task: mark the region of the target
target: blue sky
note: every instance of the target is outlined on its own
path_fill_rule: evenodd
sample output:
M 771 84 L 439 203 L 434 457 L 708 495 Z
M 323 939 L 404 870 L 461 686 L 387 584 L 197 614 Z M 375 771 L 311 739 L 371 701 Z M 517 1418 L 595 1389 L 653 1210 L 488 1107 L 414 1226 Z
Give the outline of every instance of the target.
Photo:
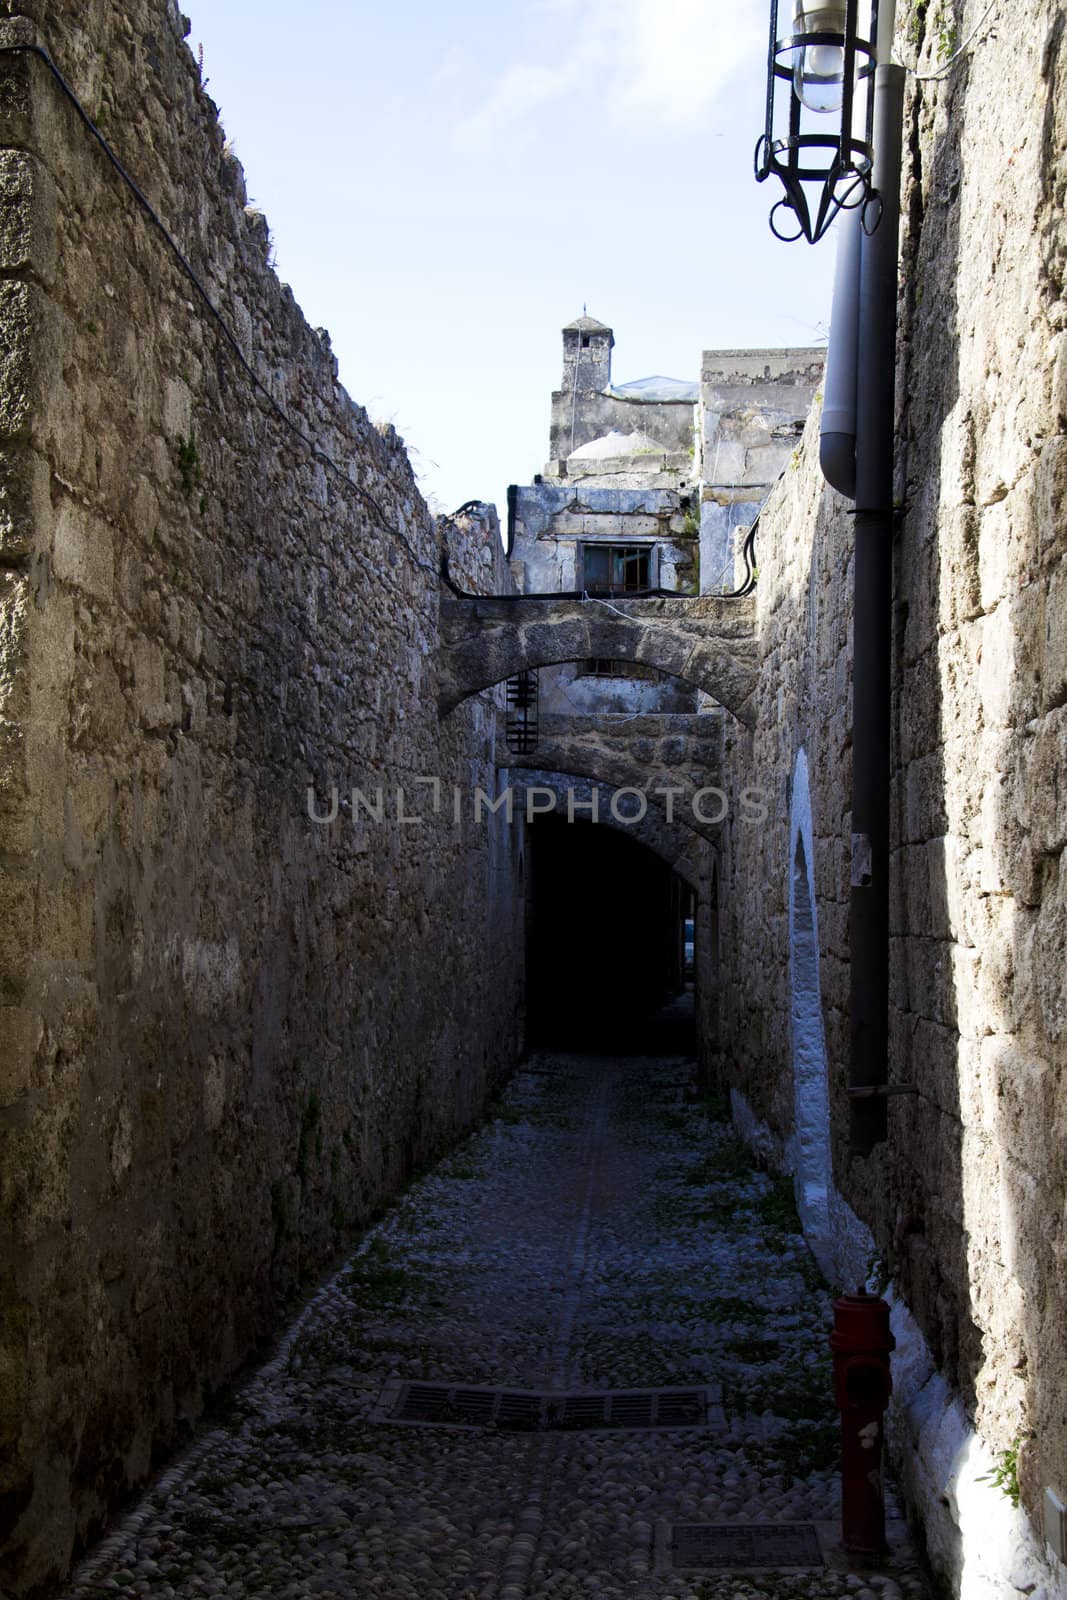
M 275 240 L 277 268 L 313 324 L 329 328 L 346 388 L 376 419 L 392 420 L 409 444 L 424 492 L 446 511 L 471 498 L 503 500 L 507 483 L 529 481 L 547 455 L 549 396 L 559 380 L 562 326 L 587 307 L 616 330 L 615 378 L 623 382 L 656 373 L 696 379 L 701 349 L 819 343 L 826 334 L 834 245 L 779 244 L 766 227 L 772 195 L 752 178 L 752 152 L 762 124 L 767 20 L 762 0 L 457 0 L 447 5 L 419 0 L 370 5 L 332 0 L 183 0 L 192 18 L 191 47 L 203 45 L 205 78 L 245 171 L 249 195 L 266 213 Z

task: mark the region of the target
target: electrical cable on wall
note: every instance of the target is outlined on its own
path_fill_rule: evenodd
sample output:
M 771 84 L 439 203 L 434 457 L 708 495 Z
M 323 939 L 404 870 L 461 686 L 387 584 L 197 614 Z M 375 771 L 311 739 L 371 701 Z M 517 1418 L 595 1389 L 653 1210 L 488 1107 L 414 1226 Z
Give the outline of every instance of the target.
M 382 530 L 390 534 L 404 547 L 415 564 L 436 579 L 439 575 L 432 565 L 421 558 L 405 534 L 391 523 L 374 497 L 356 482 L 293 421 L 259 377 L 241 349 L 240 343 L 185 254 L 149 200 L 83 106 L 76 93 L 46 49 L 32 41 L 0 45 L 0 55 L 28 54 L 42 61 L 83 124 L 155 228 L 159 232 L 243 371 L 255 389 L 264 397 L 275 416 L 307 449 L 315 461 L 329 471 L 371 511 Z

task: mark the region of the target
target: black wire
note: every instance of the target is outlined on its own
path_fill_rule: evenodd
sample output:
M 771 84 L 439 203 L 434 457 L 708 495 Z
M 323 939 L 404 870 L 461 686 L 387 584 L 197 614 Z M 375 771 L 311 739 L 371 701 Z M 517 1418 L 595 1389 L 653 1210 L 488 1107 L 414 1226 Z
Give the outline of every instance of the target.
M 761 517 L 757 517 L 750 527 L 742 546 L 741 554 L 745 564 L 745 574 L 739 587 L 735 590 L 722 594 L 717 598 L 726 599 L 745 598 L 755 590 L 757 579 L 757 570 L 754 558 L 755 543 Z
M 523 592 L 483 595 L 463 590 L 451 576 L 449 554 L 446 547 L 441 550 L 440 577 L 452 594 L 461 599 L 484 600 L 516 604 L 527 600 L 594 600 L 608 597 L 590 594 L 585 590 L 565 591 Z M 649 598 L 694 599 L 699 597 L 680 594 L 676 591 L 659 588 L 612 592 L 611 599 L 642 599 Z M 461 507 L 453 516 L 459 516 L 467 507 Z M 468 502 L 469 507 L 483 502 Z
M 436 577 L 436 570 L 421 558 L 405 535 L 390 522 L 374 497 L 357 483 L 290 418 L 246 358 L 236 337 L 185 254 L 144 193 L 89 115 L 48 51 L 38 44 L 26 42 L 0 46 L 0 55 L 30 54 L 42 61 L 74 109 L 80 120 L 166 243 L 254 388 L 265 397 L 273 413 L 306 447 L 314 459 L 330 471 L 373 512 L 381 527 L 403 545 L 416 565 Z
M 575 600 L 594 601 L 637 600 L 655 598 L 678 600 L 694 600 L 703 597 L 660 588 L 623 591 L 611 591 L 608 595 L 592 594 L 585 590 L 525 592 L 485 595 L 472 593 L 461 588 L 452 578 L 449 570 L 447 552 L 443 550 L 440 577 L 457 598 L 464 599 L 511 603 L 518 603 L 529 600 Z M 727 595 L 713 598 L 733 598 L 737 596 Z
M 754 579 L 746 580 L 746 586 L 725 594 L 694 595 L 661 588 L 621 591 L 611 591 L 605 594 L 594 594 L 584 590 L 524 592 L 512 594 L 476 594 L 461 589 L 444 570 L 441 576 L 456 598 L 497 602 L 517 603 L 528 600 L 574 600 L 615 602 L 650 599 L 688 600 L 741 598 L 754 587 Z

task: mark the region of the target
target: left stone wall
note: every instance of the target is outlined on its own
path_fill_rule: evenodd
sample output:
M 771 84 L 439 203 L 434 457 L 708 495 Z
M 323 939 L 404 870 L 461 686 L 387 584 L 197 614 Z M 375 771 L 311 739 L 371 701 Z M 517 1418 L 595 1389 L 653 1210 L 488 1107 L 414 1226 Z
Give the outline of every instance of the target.
M 37 58 L 0 56 L 0 717 L 0 1462 L 0 1585 L 20 1594 L 57 1576 L 112 1509 L 187 1432 L 209 1397 L 276 1326 L 280 1309 L 416 1166 L 471 1119 L 521 1049 L 522 831 L 449 805 L 452 785 L 493 787 L 496 708 L 491 694 L 474 698 L 440 723 L 434 695 L 439 539 L 393 429 L 379 430 L 340 387 L 327 336 L 310 328 L 270 265 L 267 224 L 247 208 L 244 185 L 169 0 L 0 0 L 0 42 L 45 45 L 184 250 L 272 399 L 313 443 L 310 449 L 256 390 L 179 266 Z M 447 527 L 455 569 L 489 592 L 509 584 L 494 524 L 476 519 Z M 308 786 L 326 815 L 335 784 L 341 797 L 332 823 L 310 819 Z M 383 793 L 381 822 L 345 795 Z

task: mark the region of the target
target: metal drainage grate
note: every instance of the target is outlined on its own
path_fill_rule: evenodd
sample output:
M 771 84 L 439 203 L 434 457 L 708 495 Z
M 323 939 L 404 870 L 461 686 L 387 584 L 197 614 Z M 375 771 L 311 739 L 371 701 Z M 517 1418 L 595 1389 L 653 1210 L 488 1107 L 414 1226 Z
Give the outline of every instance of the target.
M 411 1382 L 394 1379 L 385 1384 L 374 1420 L 404 1424 L 496 1429 L 502 1431 L 567 1431 L 700 1428 L 723 1423 L 719 1386 L 566 1395 L 509 1389 Z
M 720 1570 L 766 1568 L 810 1568 L 824 1565 L 817 1529 L 813 1524 L 764 1522 L 747 1524 L 677 1524 L 665 1531 L 668 1537 L 668 1566 L 675 1569 L 707 1569 Z

